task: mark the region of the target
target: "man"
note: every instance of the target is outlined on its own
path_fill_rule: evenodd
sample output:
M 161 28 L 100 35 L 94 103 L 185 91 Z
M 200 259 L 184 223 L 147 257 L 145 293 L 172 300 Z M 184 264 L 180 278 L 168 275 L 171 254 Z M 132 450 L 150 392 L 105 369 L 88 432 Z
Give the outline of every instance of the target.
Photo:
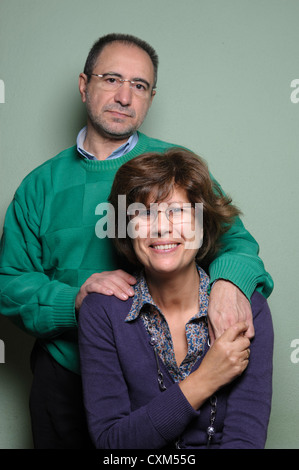
M 91 291 L 110 295 L 114 294 L 124 299 L 133 294 L 134 278 L 124 270 L 118 270 L 119 261 L 110 238 L 98 238 L 94 231 L 98 219 L 97 206 L 107 200 L 115 173 L 124 162 L 146 151 L 163 151 L 174 145 L 150 138 L 137 131 L 146 116 L 155 96 L 158 60 L 155 51 L 146 43 L 132 36 L 109 35 L 99 39 L 90 52 L 83 72 L 79 77 L 79 90 L 87 111 L 87 126 L 79 133 L 76 145 L 43 164 L 26 177 L 18 189 L 6 215 L 0 258 L 0 311 L 38 339 L 32 355 L 32 365 L 34 376 L 30 402 L 35 448 L 86 448 L 90 446 L 82 403 L 77 337 L 77 316 L 84 297 Z M 268 297 L 273 289 L 272 280 L 258 256 L 258 246 L 238 218 L 231 230 L 222 238 L 223 248 L 208 267 L 212 285 L 209 312 L 210 320 L 213 326 L 212 339 L 238 319 L 246 319 L 249 325 L 248 336 L 254 336 L 251 317 L 250 298 L 255 288 Z

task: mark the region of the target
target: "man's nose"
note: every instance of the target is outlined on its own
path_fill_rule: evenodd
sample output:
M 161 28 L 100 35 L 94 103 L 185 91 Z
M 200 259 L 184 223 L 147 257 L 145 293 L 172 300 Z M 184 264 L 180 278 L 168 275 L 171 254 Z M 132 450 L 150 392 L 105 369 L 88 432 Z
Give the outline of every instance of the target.
M 131 104 L 132 100 L 132 95 L 133 93 L 130 82 L 123 82 L 119 88 L 117 90 L 115 94 L 115 101 L 119 103 L 123 106 L 127 106 Z

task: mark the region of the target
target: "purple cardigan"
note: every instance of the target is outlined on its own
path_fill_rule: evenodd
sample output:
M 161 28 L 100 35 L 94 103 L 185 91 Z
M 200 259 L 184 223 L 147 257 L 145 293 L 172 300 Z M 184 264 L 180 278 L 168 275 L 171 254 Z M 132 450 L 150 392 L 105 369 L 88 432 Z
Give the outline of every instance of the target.
M 197 411 L 193 409 L 181 391 L 179 385 L 175 383 L 160 359 L 160 368 L 163 374 L 166 391 L 160 391 L 157 379 L 157 364 L 150 338 L 140 317 L 132 322 L 124 322 L 132 304 L 132 299 L 122 301 L 116 298 L 97 294 L 90 294 L 84 300 L 79 317 L 79 340 L 84 397 L 90 434 L 97 448 L 104 449 L 147 449 L 172 448 L 178 440 L 180 448 L 207 448 L 207 429 L 209 425 L 211 408 L 209 400 Z M 215 423 L 216 433 L 212 439 L 210 448 L 233 449 L 249 449 L 264 448 L 271 407 L 272 384 L 273 329 L 270 311 L 264 297 L 256 291 L 251 298 L 255 329 L 255 337 L 252 342 L 249 365 L 244 373 L 237 379 L 217 392 L 217 410 Z M 202 358 L 196 364 L 194 369 L 200 365 Z

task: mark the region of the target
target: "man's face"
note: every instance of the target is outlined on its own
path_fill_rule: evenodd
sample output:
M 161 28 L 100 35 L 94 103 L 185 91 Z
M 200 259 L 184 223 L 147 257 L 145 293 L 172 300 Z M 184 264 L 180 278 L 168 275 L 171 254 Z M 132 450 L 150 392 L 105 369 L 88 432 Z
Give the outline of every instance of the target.
M 88 84 L 86 74 L 80 74 L 79 85 L 82 101 L 86 103 L 89 124 L 103 137 L 117 140 L 126 139 L 138 129 L 144 120 L 151 104 L 155 92 L 151 92 L 154 81 L 154 68 L 150 58 L 147 53 L 137 46 L 127 45 L 117 42 L 105 46 L 98 59 L 92 73 L 115 75 L 121 78 L 131 80 L 142 79 L 150 84 L 150 88 L 149 93 L 145 96 L 140 96 L 136 95 L 131 87 L 129 82 L 124 82 L 117 90 L 103 90 L 100 85 L 99 78 L 92 75 Z

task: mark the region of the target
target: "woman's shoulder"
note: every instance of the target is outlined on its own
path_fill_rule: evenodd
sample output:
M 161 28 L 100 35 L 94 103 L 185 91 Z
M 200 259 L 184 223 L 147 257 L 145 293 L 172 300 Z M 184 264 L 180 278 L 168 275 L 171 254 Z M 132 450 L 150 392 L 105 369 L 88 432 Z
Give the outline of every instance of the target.
M 96 293 L 89 293 L 84 299 L 80 311 L 79 315 L 85 314 L 90 314 L 98 317 L 102 317 L 108 314 L 109 318 L 118 317 L 122 317 L 126 316 L 129 312 L 134 298 L 130 298 L 126 300 L 121 300 L 114 295 L 110 296 L 102 294 Z
M 267 300 L 262 294 L 256 291 L 251 298 L 251 305 L 254 325 L 256 334 L 255 333 L 255 337 L 259 336 L 263 339 L 263 343 L 267 342 L 267 340 L 272 341 L 274 336 L 272 316 Z
M 253 316 L 254 317 L 262 313 L 268 314 L 267 313 L 271 314 L 267 300 L 262 294 L 257 291 L 255 291 L 252 296 L 251 299 L 251 304 Z

